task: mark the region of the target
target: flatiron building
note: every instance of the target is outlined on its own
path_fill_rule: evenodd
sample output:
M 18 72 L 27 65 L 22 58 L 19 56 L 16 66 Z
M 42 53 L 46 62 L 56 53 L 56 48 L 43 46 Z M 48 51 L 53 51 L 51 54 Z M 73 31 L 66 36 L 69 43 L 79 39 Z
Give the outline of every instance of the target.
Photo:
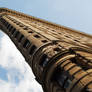
M 69 28 L 53 23 L 47 21 L 31 16 L 27 15 L 23 13 L 12 10 L 5 8 L 0 8 L 0 29 L 9 36 L 12 41 L 24 57 L 26 61 L 30 66 L 35 76 L 37 81 L 41 84 L 44 92 L 92 92 L 92 36 L 75 30 Z

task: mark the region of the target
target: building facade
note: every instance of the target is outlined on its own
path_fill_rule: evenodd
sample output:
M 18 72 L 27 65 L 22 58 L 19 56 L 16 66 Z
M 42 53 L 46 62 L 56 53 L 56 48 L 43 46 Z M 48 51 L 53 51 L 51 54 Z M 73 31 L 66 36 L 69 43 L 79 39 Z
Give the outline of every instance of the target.
M 36 80 L 41 84 L 44 91 L 45 92 L 92 92 L 92 36 L 63 26 L 56 24 L 31 16 L 27 15 L 23 13 L 12 10 L 5 8 L 0 8 L 0 29 L 9 36 L 12 41 L 13 42 L 24 57 L 26 61 L 30 66 L 31 67 L 33 72 L 36 77 Z

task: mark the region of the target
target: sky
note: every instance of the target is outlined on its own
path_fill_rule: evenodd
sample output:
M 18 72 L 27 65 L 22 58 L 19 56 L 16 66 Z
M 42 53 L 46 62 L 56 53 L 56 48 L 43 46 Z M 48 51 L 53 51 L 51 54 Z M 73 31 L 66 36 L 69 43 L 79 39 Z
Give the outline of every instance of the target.
M 79 30 L 82 32 L 88 33 L 88 34 L 92 35 L 92 0 L 0 0 L 0 7 L 5 7 L 7 8 L 16 10 L 33 16 L 47 20 L 55 23 L 69 27 L 74 29 Z M 1 30 L 0 32 L 0 92 L 43 92 L 41 87 L 35 80 L 35 78 L 32 72 L 30 67 L 29 66 L 25 61 L 25 60 L 21 54 L 14 45 L 7 35 L 5 35 Z

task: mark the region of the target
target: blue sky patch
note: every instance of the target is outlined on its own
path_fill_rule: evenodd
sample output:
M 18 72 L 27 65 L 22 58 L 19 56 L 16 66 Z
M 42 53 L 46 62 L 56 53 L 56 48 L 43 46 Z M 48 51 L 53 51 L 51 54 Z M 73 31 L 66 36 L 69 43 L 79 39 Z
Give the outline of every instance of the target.
M 8 81 L 8 76 L 7 78 L 8 70 L 0 65 L 0 79 L 6 81 Z

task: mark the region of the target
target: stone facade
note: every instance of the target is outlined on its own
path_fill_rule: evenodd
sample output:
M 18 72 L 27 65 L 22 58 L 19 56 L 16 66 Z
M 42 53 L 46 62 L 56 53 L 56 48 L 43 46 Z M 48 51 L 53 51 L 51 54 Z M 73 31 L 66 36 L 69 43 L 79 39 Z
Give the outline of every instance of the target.
M 24 57 L 26 61 L 30 66 L 32 69 L 37 81 L 42 85 L 44 92 L 92 92 L 92 36 L 63 26 L 56 24 L 31 16 L 12 10 L 5 8 L 0 8 L 0 29 L 8 35 L 13 42 Z

